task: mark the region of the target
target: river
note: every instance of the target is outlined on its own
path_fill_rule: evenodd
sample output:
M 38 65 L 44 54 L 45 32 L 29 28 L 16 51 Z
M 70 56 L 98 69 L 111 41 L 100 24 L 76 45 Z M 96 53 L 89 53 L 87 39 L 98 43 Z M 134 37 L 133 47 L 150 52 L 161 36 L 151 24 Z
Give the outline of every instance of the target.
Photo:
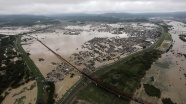
M 175 21 L 171 21 L 165 20 L 164 22 L 168 25 L 172 25 L 173 27 L 174 28 L 168 32 L 171 34 L 171 35 L 174 42 L 172 49 L 171 49 L 166 53 L 162 54 L 161 58 L 158 59 L 151 67 L 146 73 L 146 74 L 143 79 L 142 78 L 141 85 L 142 85 L 140 89 L 136 90 L 134 97 L 140 98 L 154 104 L 162 104 L 162 98 L 170 98 L 174 103 L 181 104 L 185 104 L 186 102 L 185 95 L 186 97 L 186 76 L 183 75 L 186 74 L 186 59 L 183 55 L 177 54 L 179 53 L 186 54 L 186 42 L 184 42 L 179 39 L 179 35 L 183 33 L 181 32 L 186 30 L 186 28 L 183 23 Z M 159 98 L 155 97 L 151 97 L 146 94 L 143 87 L 143 84 L 147 84 L 147 83 L 153 85 L 159 89 L 160 89 L 161 93 L 161 97 Z M 151 81 L 151 77 L 154 77 L 154 81 Z M 134 102 L 132 102 L 130 103 L 134 104 Z

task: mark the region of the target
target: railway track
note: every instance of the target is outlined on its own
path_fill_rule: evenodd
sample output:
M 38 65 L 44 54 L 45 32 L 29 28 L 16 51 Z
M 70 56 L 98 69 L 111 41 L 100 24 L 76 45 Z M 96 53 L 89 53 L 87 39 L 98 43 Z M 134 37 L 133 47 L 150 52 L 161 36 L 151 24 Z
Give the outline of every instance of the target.
M 138 98 L 130 96 L 131 95 L 124 93 L 120 93 L 122 92 L 116 89 L 113 89 L 112 86 L 107 86 L 107 87 L 102 83 L 96 79 L 94 78 L 93 78 L 77 68 L 65 59 L 55 52 L 40 40 L 37 38 L 29 35 L 25 35 L 31 37 L 35 39 L 43 45 L 54 54 L 61 60 L 65 62 L 71 66 L 80 73 L 92 82 L 101 88 L 106 90 L 118 96 L 118 97 L 128 99 L 136 102 L 142 104 L 152 104 L 148 102 Z

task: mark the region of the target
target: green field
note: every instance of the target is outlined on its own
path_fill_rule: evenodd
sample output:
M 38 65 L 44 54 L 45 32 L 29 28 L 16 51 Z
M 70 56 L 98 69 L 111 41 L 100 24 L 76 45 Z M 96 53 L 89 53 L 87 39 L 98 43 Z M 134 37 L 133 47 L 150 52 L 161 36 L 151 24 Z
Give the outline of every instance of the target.
M 125 99 L 126 100 L 121 99 L 117 96 L 108 92 L 109 91 L 106 91 L 98 87 L 94 84 L 89 84 L 86 88 L 82 90 L 78 97 L 78 99 L 80 99 L 85 100 L 94 104 L 99 104 L 97 103 L 102 104 L 128 104 L 129 102 L 129 100 Z M 76 103 L 75 101 L 74 103 Z
M 105 84 L 105 86 L 112 86 L 113 90 L 118 90 L 122 93 L 125 93 L 131 96 L 132 96 L 135 90 L 140 87 L 140 83 L 147 70 L 150 68 L 152 63 L 160 57 L 162 52 L 158 50 L 152 50 L 136 57 L 134 57 L 130 60 L 125 62 L 121 61 L 120 63 L 117 63 L 107 69 L 110 70 L 104 73 L 104 74 L 97 78 L 99 80 Z M 121 102 L 125 103 L 128 101 L 119 99 L 115 94 L 115 97 L 112 93 L 112 95 L 108 94 L 110 92 L 107 92 L 97 87 L 95 87 L 92 85 L 88 85 L 83 91 L 79 93 L 78 98 L 79 99 L 88 101 L 94 104 L 100 103 L 103 104 L 108 104 L 108 102 L 118 103 L 118 101 Z M 114 99 L 116 100 L 111 100 Z

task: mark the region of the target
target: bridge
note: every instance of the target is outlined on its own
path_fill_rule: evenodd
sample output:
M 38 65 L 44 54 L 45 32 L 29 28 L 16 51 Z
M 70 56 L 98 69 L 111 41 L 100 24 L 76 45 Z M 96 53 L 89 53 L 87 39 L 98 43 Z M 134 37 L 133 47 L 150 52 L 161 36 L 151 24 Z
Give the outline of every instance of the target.
M 31 37 L 35 39 L 43 45 L 54 54 L 61 60 L 65 62 L 71 66 L 80 73 L 92 82 L 97 86 L 98 86 L 103 89 L 107 90 L 107 91 L 112 93 L 118 96 L 118 97 L 128 99 L 136 102 L 142 104 L 152 104 L 148 102 L 138 98 L 134 97 L 133 97 L 130 95 L 126 93 L 120 91 L 115 88 L 114 88 L 111 86 L 104 86 L 106 85 L 96 79 L 94 78 L 93 78 L 87 74 L 77 68 L 65 59 L 55 52 L 40 40 L 37 38 L 30 35 L 28 35 L 24 34 L 27 36 Z

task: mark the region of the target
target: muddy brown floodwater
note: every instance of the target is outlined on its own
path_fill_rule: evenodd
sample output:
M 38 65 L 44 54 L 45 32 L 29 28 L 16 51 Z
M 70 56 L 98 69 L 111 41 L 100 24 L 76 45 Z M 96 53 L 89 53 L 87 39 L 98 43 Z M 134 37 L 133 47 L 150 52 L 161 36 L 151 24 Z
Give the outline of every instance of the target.
M 172 35 L 172 36 L 174 43 L 172 49 L 168 52 L 163 54 L 151 67 L 146 73 L 146 74 L 142 80 L 141 85 L 142 85 L 140 89 L 136 90 L 134 96 L 155 104 L 162 104 L 162 98 L 171 98 L 171 99 L 174 103 L 181 104 L 186 104 L 186 77 L 183 75 L 186 74 L 186 58 L 182 55 L 181 55 L 178 53 L 186 54 L 186 43 L 185 43 L 179 39 L 179 35 L 182 34 L 182 31 L 186 30 L 186 27 L 184 27 L 184 24 L 176 21 L 171 21 L 165 20 L 165 24 L 166 23 L 173 26 L 173 29 L 168 32 Z M 143 87 L 143 84 L 147 84 L 146 83 L 154 85 L 156 87 L 161 90 L 161 97 L 159 98 L 155 97 L 151 97 L 146 94 Z M 154 82 L 153 80 L 152 82 L 150 77 L 154 77 Z M 131 104 L 135 104 L 136 103 L 131 101 Z
M 6 97 L 2 103 L 3 104 L 23 104 L 21 103 L 28 104 L 35 104 L 36 102 L 37 92 L 36 81 L 30 81 L 29 83 L 25 84 L 24 85 L 19 87 L 15 89 L 12 89 Z
M 57 33 L 37 33 L 33 35 L 32 35 L 40 40 L 44 43 L 54 51 L 60 55 L 64 58 L 69 61 L 70 60 L 69 57 L 74 53 L 76 53 L 83 50 L 81 46 L 82 45 L 89 40 L 93 39 L 95 37 L 115 37 L 117 36 L 122 38 L 123 37 L 129 37 L 125 33 L 117 35 L 106 32 L 92 32 L 84 31 L 79 35 L 64 35 L 63 32 L 65 31 L 61 30 L 61 32 Z M 57 63 L 64 63 L 60 60 L 50 51 L 39 42 L 35 39 L 33 39 L 31 40 L 26 42 L 25 45 L 22 45 L 25 51 L 29 52 L 30 53 L 30 57 L 34 62 L 41 72 L 44 77 L 46 77 L 49 72 L 52 72 L 56 66 L 51 64 L 52 62 Z M 54 98 L 56 101 L 60 100 L 67 91 L 81 78 L 81 74 L 75 71 L 71 71 L 68 73 L 74 73 L 74 77 L 72 78 L 70 78 L 70 74 L 67 74 L 62 81 L 59 81 L 55 82 L 55 94 L 58 96 Z M 43 61 L 39 61 L 39 58 L 43 58 L 45 60 Z M 70 27 L 70 26 L 66 28 L 79 28 L 78 26 L 76 27 Z M 22 39 L 22 40 L 25 38 L 29 38 L 28 36 L 24 36 Z M 85 31 L 87 27 L 90 27 L 88 26 L 83 28 Z
M 117 35 L 106 32 L 90 32 L 84 31 L 79 35 L 63 35 L 63 33 L 43 33 L 35 34 L 34 37 L 37 37 L 39 39 L 57 53 L 64 57 L 64 58 L 68 60 L 68 57 L 74 53 L 79 52 L 81 48 L 81 44 L 82 45 L 89 40 L 93 39 L 95 37 L 114 37 L 118 36 L 122 38 L 123 37 L 128 37 L 127 34 L 123 33 L 124 34 L 119 34 Z

